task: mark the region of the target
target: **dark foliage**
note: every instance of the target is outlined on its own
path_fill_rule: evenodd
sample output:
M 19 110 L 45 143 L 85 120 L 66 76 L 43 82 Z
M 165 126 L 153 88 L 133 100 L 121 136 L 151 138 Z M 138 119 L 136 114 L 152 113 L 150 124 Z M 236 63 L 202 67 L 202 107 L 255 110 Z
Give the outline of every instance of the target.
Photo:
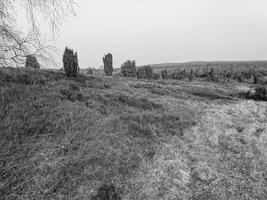
M 126 62 L 121 65 L 121 72 L 124 77 L 136 77 L 137 74 L 136 69 L 136 63 L 133 59 L 133 61 L 127 60 Z
M 181 79 L 185 79 L 187 77 L 187 73 L 185 69 L 181 71 L 180 70 L 178 71 L 173 71 L 171 74 L 171 78 L 174 79 L 178 79 L 176 80 Z
M 216 74 L 214 69 L 212 67 L 210 73 L 209 71 L 209 76 L 210 80 L 212 80 L 214 82 L 218 82 L 218 78 Z
M 68 47 L 67 46 L 64 52 L 63 59 L 63 65 L 65 73 L 67 77 L 77 77 L 79 72 L 78 59 L 77 52 L 74 53 L 72 49 L 68 49 Z
M 106 75 L 108 76 L 112 76 L 113 70 L 113 58 L 112 54 L 109 53 L 103 57 L 104 69 Z
M 115 186 L 114 185 L 114 184 L 107 185 L 105 184 L 103 185 L 102 186 L 98 188 L 97 195 L 94 196 L 90 199 L 93 200 L 119 200 L 123 199 L 121 197 L 116 190 Z
M 267 88 L 263 86 L 259 86 L 261 87 L 257 87 L 255 90 L 255 92 L 254 99 L 256 100 L 260 100 L 267 101 Z
M 165 71 L 164 69 L 161 73 L 162 79 L 168 79 L 169 78 L 167 68 Z
M 40 66 L 35 56 L 33 55 L 28 55 L 26 58 L 26 63 L 25 67 L 28 68 L 33 68 L 40 69 Z
M 195 77 L 193 69 L 191 69 L 189 76 L 189 81 L 193 81 L 195 78 Z
M 153 79 L 153 70 L 151 66 L 147 65 L 148 66 L 143 66 L 138 69 L 137 74 L 138 79 Z

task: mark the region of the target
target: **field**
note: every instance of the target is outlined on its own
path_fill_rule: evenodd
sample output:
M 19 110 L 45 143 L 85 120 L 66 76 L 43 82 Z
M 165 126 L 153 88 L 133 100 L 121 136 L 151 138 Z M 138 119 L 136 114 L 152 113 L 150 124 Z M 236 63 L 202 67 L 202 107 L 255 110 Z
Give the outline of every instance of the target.
M 104 193 L 112 199 L 137 200 L 267 200 L 267 102 L 244 99 L 243 94 L 256 87 L 249 82 L 210 82 L 202 80 L 138 80 L 133 78 L 94 76 L 81 75 L 76 79 L 66 78 L 62 72 L 33 69 L 0 68 L 0 180 L 0 200 L 23 199 L 49 199 L 104 200 L 99 196 Z

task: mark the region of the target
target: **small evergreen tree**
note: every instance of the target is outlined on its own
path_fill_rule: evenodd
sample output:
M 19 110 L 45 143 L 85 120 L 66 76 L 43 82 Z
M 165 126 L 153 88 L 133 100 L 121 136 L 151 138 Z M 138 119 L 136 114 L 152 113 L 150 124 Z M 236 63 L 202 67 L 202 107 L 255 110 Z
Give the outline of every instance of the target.
M 136 77 L 137 74 L 136 69 L 136 64 L 134 60 L 133 61 L 127 60 L 126 62 L 121 65 L 121 72 L 124 77 Z
M 113 58 L 112 54 L 109 53 L 103 57 L 104 69 L 106 75 L 108 76 L 112 76 L 113 70 Z
M 33 68 L 40 69 L 40 66 L 35 56 L 33 55 L 28 55 L 26 58 L 26 63 L 25 67 L 28 68 Z
M 66 47 L 66 48 L 63 55 L 63 66 L 65 73 L 67 77 L 77 77 L 79 72 L 78 59 L 77 52 L 74 53 L 72 49 L 68 49 L 68 47 Z

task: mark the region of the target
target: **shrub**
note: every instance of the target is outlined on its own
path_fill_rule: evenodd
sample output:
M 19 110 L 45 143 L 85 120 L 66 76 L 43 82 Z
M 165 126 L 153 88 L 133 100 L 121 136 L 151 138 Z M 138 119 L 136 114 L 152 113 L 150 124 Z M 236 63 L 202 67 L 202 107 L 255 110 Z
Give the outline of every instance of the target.
M 209 73 L 209 77 L 212 81 L 217 82 L 218 81 L 218 77 L 217 77 L 214 69 L 212 67 L 211 70 Z
M 153 73 L 153 79 L 155 80 L 159 80 L 160 78 L 160 74 L 158 73 Z
M 74 53 L 72 49 L 68 49 L 68 47 L 66 47 L 66 48 L 63 55 L 63 66 L 65 73 L 67 77 L 77 77 L 79 72 L 78 59 L 77 52 Z
M 137 74 L 138 79 L 153 79 L 153 70 L 151 66 L 147 65 L 148 66 L 143 66 L 138 69 Z
M 134 60 L 132 61 L 128 60 L 123 64 L 121 66 L 121 71 L 123 76 L 126 77 L 136 77 L 137 74 L 136 69 L 136 64 Z
M 187 73 L 185 69 L 181 71 L 180 70 L 178 71 L 173 71 L 170 75 L 172 79 L 183 79 L 187 77 Z
M 168 73 L 167 68 L 165 71 L 164 69 L 161 73 L 162 79 L 168 79 L 169 77 L 168 78 Z
M 112 76 L 113 70 L 113 58 L 112 54 L 109 53 L 103 57 L 104 69 L 106 75 L 108 76 Z
M 92 75 L 93 73 L 93 69 L 89 67 L 90 68 L 88 68 L 86 73 L 89 75 Z
M 35 56 L 33 55 L 28 55 L 26 58 L 26 63 L 25 67 L 28 68 L 33 68 L 40 69 L 40 66 Z
M 261 87 L 257 87 L 255 90 L 254 100 L 258 100 L 267 101 L 267 88 L 263 86 L 259 86 Z
M 189 76 L 189 81 L 193 81 L 195 78 L 193 69 L 191 69 Z
M 119 200 L 123 199 L 121 197 L 117 191 L 117 190 L 113 184 L 107 185 L 106 184 L 102 185 L 102 186 L 98 188 L 97 195 L 94 196 L 90 199 L 93 200 Z

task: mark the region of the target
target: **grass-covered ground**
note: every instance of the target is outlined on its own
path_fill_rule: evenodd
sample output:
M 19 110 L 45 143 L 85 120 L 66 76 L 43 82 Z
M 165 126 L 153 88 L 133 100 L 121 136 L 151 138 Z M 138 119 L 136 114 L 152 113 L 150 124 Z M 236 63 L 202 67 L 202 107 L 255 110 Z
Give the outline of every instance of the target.
M 103 185 L 114 185 L 116 195 L 113 199 L 139 200 L 188 200 L 237 200 L 241 199 L 258 200 L 267 200 L 267 102 L 248 100 L 239 98 L 239 93 L 248 91 L 252 86 L 247 83 L 216 83 L 197 81 L 190 82 L 173 80 L 165 81 L 145 81 L 115 77 L 114 78 L 90 76 L 82 76 L 77 79 L 69 79 L 59 72 L 24 69 L 0 68 L 0 199 L 99 199 L 98 190 Z

